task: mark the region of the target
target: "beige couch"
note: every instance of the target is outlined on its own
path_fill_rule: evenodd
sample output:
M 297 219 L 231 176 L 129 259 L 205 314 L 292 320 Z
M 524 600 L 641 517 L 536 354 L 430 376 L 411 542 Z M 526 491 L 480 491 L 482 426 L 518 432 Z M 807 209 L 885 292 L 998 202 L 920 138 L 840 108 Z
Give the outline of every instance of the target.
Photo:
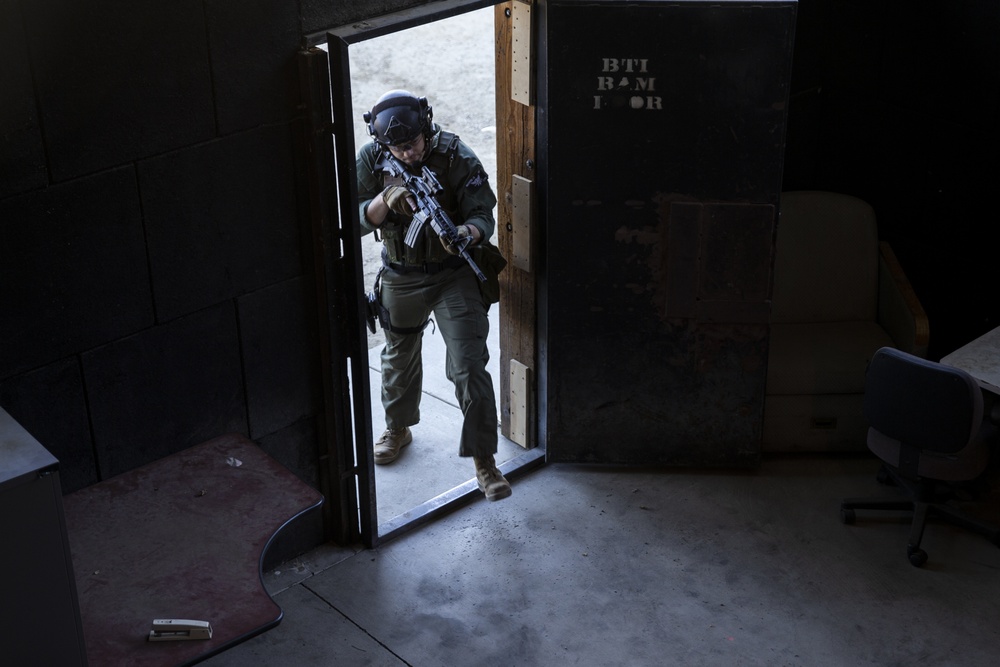
M 830 192 L 783 192 L 778 223 L 763 433 L 763 452 L 827 451 L 866 451 L 867 424 L 862 413 L 865 371 L 872 354 L 882 346 L 890 346 L 926 358 L 929 333 L 927 317 L 889 245 L 879 241 L 875 213 L 867 203 L 854 197 Z

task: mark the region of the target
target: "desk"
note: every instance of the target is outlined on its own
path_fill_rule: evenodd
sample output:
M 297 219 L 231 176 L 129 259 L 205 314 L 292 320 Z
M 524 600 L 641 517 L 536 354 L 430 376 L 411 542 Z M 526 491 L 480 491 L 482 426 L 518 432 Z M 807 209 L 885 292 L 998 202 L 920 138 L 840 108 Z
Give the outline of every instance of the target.
M 984 410 L 987 417 L 992 423 L 1000 425 L 1000 327 L 997 327 L 941 359 L 941 363 L 955 367 L 965 371 L 971 375 L 985 392 Z
M 0 533 L 4 541 L 0 553 L 0 641 L 3 645 L 3 665 L 57 665 L 61 667 L 81 667 L 87 664 L 83 635 L 69 545 L 63 512 L 62 495 L 57 459 L 0 407 Z
M 942 358 L 941 363 L 959 368 L 967 372 L 974 377 L 983 389 L 996 395 L 1000 395 L 1000 326 Z

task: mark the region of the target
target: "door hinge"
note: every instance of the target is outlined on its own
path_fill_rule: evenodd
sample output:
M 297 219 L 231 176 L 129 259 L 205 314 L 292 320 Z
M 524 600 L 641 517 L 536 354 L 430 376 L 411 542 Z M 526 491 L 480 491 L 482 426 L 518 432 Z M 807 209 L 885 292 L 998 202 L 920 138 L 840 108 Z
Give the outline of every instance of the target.
M 523 271 L 531 273 L 532 268 L 532 233 L 534 213 L 534 192 L 533 181 L 518 175 L 514 174 L 512 180 L 511 236 L 512 244 L 512 265 Z
M 533 447 L 532 438 L 532 408 L 535 399 L 532 395 L 531 368 L 516 360 L 510 359 L 510 440 L 526 449 Z
M 526 106 L 531 106 L 533 102 L 533 78 L 531 8 L 531 3 L 523 0 L 514 0 L 511 4 L 512 13 L 511 46 L 511 95 L 512 99 Z

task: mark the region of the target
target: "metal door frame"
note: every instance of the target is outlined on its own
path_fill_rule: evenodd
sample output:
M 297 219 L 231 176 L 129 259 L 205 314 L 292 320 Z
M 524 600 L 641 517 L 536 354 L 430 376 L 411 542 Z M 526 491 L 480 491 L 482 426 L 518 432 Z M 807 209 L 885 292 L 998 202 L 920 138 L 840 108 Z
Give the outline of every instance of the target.
M 357 190 L 349 45 L 479 9 L 502 4 L 503 0 L 444 0 L 432 4 L 308 35 L 300 55 L 301 84 L 307 108 L 305 137 L 312 232 L 321 336 L 329 344 L 323 345 L 325 432 L 320 435 L 328 450 L 321 453 L 321 473 L 335 500 L 330 502 L 335 539 L 342 542 L 359 539 L 368 549 L 456 508 L 479 493 L 473 480 L 415 508 L 405 521 L 378 522 L 374 481 L 373 441 L 365 323 L 360 222 L 357 207 L 342 204 L 357 201 Z M 544 449 L 536 446 L 501 467 L 507 478 L 515 477 L 544 462 Z M 325 43 L 327 51 L 316 47 Z
M 341 545 L 359 541 L 367 547 L 375 547 L 377 536 L 373 476 L 371 416 L 363 303 L 360 290 L 348 288 L 361 284 L 360 237 L 357 222 L 343 216 L 339 203 L 356 195 L 356 185 L 351 182 L 354 164 L 346 150 L 338 150 L 333 109 L 343 102 L 332 95 L 330 59 L 321 49 L 307 48 L 299 52 L 300 86 L 306 114 L 299 137 L 304 157 L 309 203 L 309 224 L 313 254 L 307 258 L 314 270 L 323 386 L 323 413 L 318 422 L 320 483 L 327 497 L 325 520 L 326 534 Z

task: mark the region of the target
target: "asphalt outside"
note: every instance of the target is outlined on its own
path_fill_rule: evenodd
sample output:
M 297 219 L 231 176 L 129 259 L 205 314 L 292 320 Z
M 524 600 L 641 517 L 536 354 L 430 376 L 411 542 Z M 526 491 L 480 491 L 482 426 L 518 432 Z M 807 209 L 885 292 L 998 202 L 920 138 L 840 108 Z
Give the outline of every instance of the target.
M 359 148 L 371 140 L 362 116 L 385 91 L 402 89 L 427 98 L 432 108 L 434 122 L 455 133 L 478 154 L 496 191 L 496 150 L 494 8 L 489 7 L 355 44 L 349 48 L 355 147 Z M 381 245 L 370 234 L 361 240 L 364 259 L 364 289 L 370 291 L 379 267 Z M 380 330 L 369 336 L 369 347 L 381 346 L 384 339 Z

